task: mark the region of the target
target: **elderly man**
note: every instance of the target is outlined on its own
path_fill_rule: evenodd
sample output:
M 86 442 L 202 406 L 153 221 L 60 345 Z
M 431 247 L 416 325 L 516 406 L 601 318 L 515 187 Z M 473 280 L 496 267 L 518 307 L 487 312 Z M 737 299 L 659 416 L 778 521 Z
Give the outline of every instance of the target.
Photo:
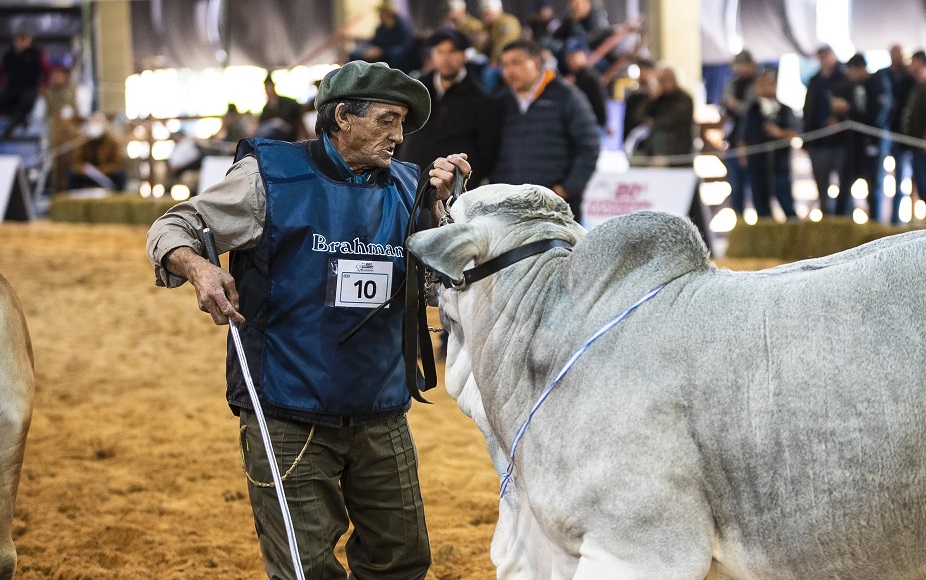
M 373 308 L 383 304 L 404 283 L 404 234 L 419 177 L 419 168 L 391 158 L 404 133 L 422 128 L 430 113 L 428 93 L 422 84 L 383 63 L 352 62 L 324 77 L 317 96 L 317 140 L 297 143 L 252 139 L 240 143 L 236 162 L 222 182 L 193 200 L 177 205 L 150 228 L 147 247 L 160 285 L 175 287 L 188 280 L 195 286 L 200 306 L 219 325 L 229 319 L 237 321 L 280 466 L 307 579 L 345 578 L 345 571 L 332 552 L 351 521 L 355 529 L 346 544 L 347 561 L 356 578 L 423 579 L 431 560 L 417 473 L 417 454 L 404 416 L 410 404 L 402 352 L 403 307 L 396 303 L 379 310 L 348 340 L 343 340 Z M 274 578 L 292 578 L 284 527 L 256 421 L 233 346 L 227 362 L 228 402 L 241 423 L 242 449 L 257 532 L 268 575 Z M 465 153 L 437 159 L 428 176 L 439 200 L 448 198 L 454 169 L 470 172 Z M 215 232 L 219 252 L 230 251 L 230 273 L 205 261 L 197 232 L 206 223 Z
M 542 68 L 542 51 L 535 42 L 517 41 L 507 45 L 502 54 L 502 75 L 510 90 L 502 96 L 503 118 L 501 143 L 497 162 L 490 178 L 492 182 L 516 184 L 534 183 L 550 188 L 568 202 L 577 222 L 581 220 L 581 203 L 584 190 L 594 171 L 600 149 L 600 137 L 596 119 L 588 100 L 580 90 L 557 76 L 554 71 Z

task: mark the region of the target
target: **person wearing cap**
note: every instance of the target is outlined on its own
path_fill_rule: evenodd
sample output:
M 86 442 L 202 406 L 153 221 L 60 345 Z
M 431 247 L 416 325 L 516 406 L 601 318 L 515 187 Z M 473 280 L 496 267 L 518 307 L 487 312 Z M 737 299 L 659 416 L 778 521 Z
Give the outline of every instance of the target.
M 584 38 L 590 47 L 596 48 L 611 34 L 611 28 L 606 9 L 596 0 L 570 0 L 567 15 L 552 35 L 553 40 L 558 41 L 562 47 L 570 37 L 579 36 Z
M 721 96 L 721 106 L 724 135 L 729 145 L 734 146 L 742 131 L 742 120 L 747 110 L 756 98 L 754 85 L 758 72 L 758 66 L 749 50 L 743 50 L 734 57 L 732 65 L 733 76 L 726 85 Z M 745 166 L 741 163 L 738 155 L 730 155 L 723 160 L 727 170 L 727 180 L 731 187 L 730 199 L 732 208 L 742 217 L 745 208 L 745 191 L 749 180 Z
M 266 103 L 260 114 L 256 131 L 257 136 L 289 141 L 293 141 L 299 138 L 302 107 L 297 101 L 291 98 L 279 95 L 276 90 L 276 86 L 270 74 L 267 74 L 264 81 L 265 92 L 267 99 Z
M 846 215 L 853 214 L 854 204 L 851 189 L 857 180 L 862 179 L 867 186 L 868 216 L 875 221 L 881 219 L 882 184 L 878 177 L 881 160 L 889 150 L 889 140 L 853 131 L 847 136 L 846 160 L 843 166 L 841 181 L 843 185 L 836 200 L 836 213 Z M 840 96 L 846 107 L 848 119 L 876 129 L 889 129 L 893 98 L 889 78 L 881 71 L 869 74 L 865 56 L 860 53 L 850 58 L 846 64 L 846 76 L 850 84 L 848 92 Z
M 368 46 L 356 57 L 369 62 L 383 61 L 391 67 L 407 73 L 417 68 L 418 64 L 414 56 L 414 36 L 408 23 L 399 15 L 396 5 L 390 0 L 384 0 L 377 8 L 381 24 L 376 28 Z
M 431 110 L 427 89 L 419 82 L 384 64 L 355 61 L 325 75 L 316 98 L 318 139 L 299 143 L 254 139 L 240 142 L 235 162 L 223 181 L 199 196 L 175 206 L 150 227 L 147 248 L 160 286 L 176 287 L 189 280 L 196 291 L 200 307 L 219 325 L 231 319 L 239 325 L 242 342 L 267 420 L 295 528 L 306 579 L 345 578 L 345 571 L 332 552 L 351 522 L 354 529 L 345 546 L 349 567 L 356 578 L 424 579 L 431 560 L 417 472 L 417 455 L 405 417 L 410 404 L 402 348 L 403 303 L 397 301 L 378 311 L 348 339 L 363 318 L 401 289 L 404 279 L 404 239 L 420 173 L 419 167 L 393 159 L 395 147 L 426 123 Z M 258 538 L 269 577 L 293 578 L 284 526 L 256 421 L 233 344 L 229 341 L 226 400 L 240 421 L 243 460 Z M 448 199 L 455 169 L 469 174 L 465 153 L 438 158 L 426 178 L 437 191 L 437 200 Z M 206 224 L 214 231 L 219 253 L 230 252 L 229 273 L 205 260 L 199 230 Z M 442 215 L 442 203 L 434 202 L 433 218 Z
M 816 54 L 820 67 L 818 72 L 812 76 L 808 82 L 803 111 L 804 131 L 813 132 L 833 126 L 845 120 L 847 108 L 842 108 L 838 96 L 846 93 L 849 84 L 842 65 L 831 47 L 824 45 L 819 48 Z M 829 190 L 835 173 L 839 191 L 846 189 L 852 184 L 842 184 L 841 179 L 844 164 L 847 138 L 847 132 L 839 132 L 817 139 L 804 141 L 804 146 L 810 159 L 813 176 L 818 191 L 819 207 L 822 213 L 828 215 L 833 214 L 834 209 L 829 197 Z
M 28 117 L 36 102 L 41 88 L 47 85 L 49 66 L 45 53 L 34 45 L 32 31 L 24 27 L 20 27 L 14 33 L 12 45 L 4 54 L 0 60 L 0 111 L 0 115 L 9 116 L 9 122 L 0 138 L 8 139 L 17 126 L 26 124 Z
M 902 133 L 902 125 L 903 113 L 910 95 L 915 85 L 915 80 L 904 59 L 903 47 L 897 44 L 889 47 L 890 65 L 882 70 L 881 74 L 885 75 L 890 81 L 894 105 L 891 112 L 890 131 L 894 133 Z M 912 162 L 912 152 L 910 147 L 892 140 L 889 147 L 889 154 L 895 162 L 895 181 L 898 185 L 911 176 Z M 899 209 L 904 195 L 898 189 L 892 200 L 890 221 L 894 225 L 898 225 L 902 222 L 899 217 Z M 882 184 L 886 173 L 883 159 L 879 163 L 878 178 Z
M 449 0 L 448 4 L 447 27 L 451 27 L 461 32 L 467 39 L 470 45 L 479 48 L 485 37 L 485 28 L 481 20 L 468 13 L 467 8 L 466 0 Z
M 482 18 L 487 31 L 488 39 L 487 46 L 484 47 L 485 53 L 489 58 L 491 64 L 498 66 L 503 49 L 508 43 L 518 40 L 521 35 L 521 25 L 516 16 L 505 12 L 501 0 L 481 0 Z
M 469 162 L 472 167 L 471 185 L 479 185 L 492 169 L 497 153 L 501 119 L 497 102 L 486 94 L 472 79 L 466 68 L 466 50 L 469 46 L 469 41 L 460 31 L 447 28 L 436 31 L 428 40 L 435 72 L 421 79 L 430 95 L 432 115 L 421 130 L 407 137 L 399 149 L 398 157 L 422 166 L 426 165 L 436 156 L 445 156 L 455 152 L 467 153 Z
M 582 37 L 571 37 L 566 43 L 564 48 L 565 58 L 565 64 L 568 72 L 566 78 L 582 91 L 589 101 L 598 123 L 603 131 L 607 131 L 607 116 L 606 107 L 607 95 L 601 83 L 599 74 L 588 65 L 590 51 L 586 40 Z
M 910 61 L 910 71 L 915 83 L 904 109 L 901 124 L 901 129 L 904 134 L 916 138 L 926 140 L 926 52 L 919 50 L 912 55 Z M 918 196 L 922 199 L 926 199 L 926 147 L 912 147 L 912 177 Z M 898 191 L 898 196 L 902 193 Z

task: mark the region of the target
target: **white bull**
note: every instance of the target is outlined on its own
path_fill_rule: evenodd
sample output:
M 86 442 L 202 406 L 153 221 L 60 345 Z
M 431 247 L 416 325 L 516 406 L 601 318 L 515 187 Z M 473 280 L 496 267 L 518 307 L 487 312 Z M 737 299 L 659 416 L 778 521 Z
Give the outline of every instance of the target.
M 501 502 L 491 554 L 500 579 L 544 578 L 699 580 L 711 573 L 739 579 L 926 579 L 926 232 L 896 236 L 840 254 L 755 273 L 738 273 L 712 268 L 702 241 L 687 219 L 648 211 L 614 219 L 588 233 L 569 219 L 568 206 L 544 187 L 499 185 L 480 188 L 463 195 L 450 211 L 456 223 L 414 235 L 408 248 L 435 270 L 458 281 L 465 269 L 535 240 L 553 238 L 575 243 L 575 250 L 553 249 L 510 266 L 464 288 L 440 290 L 441 321 L 449 331 L 446 380 L 448 391 L 485 434 L 496 470 L 502 475 L 515 434 L 551 379 L 589 337 L 655 287 L 666 286 L 588 349 L 540 407 L 517 449 L 511 486 Z
M 16 553 L 12 539 L 11 530 L 16 494 L 19 482 L 27 432 L 31 418 L 34 379 L 32 346 L 20 303 L 7 281 L 0 275 L 0 580 L 8 580 L 13 577 L 16 567 Z

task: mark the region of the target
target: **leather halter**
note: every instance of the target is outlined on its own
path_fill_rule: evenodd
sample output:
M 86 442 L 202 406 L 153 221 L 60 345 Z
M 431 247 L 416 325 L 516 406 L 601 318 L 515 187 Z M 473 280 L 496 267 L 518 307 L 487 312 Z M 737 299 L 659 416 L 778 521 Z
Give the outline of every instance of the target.
M 527 258 L 555 248 L 565 248 L 572 251 L 572 244 L 564 240 L 556 239 L 546 239 L 529 243 L 503 253 L 496 257 L 463 272 L 460 280 L 453 280 L 447 276 L 441 276 L 444 287 L 462 290 L 471 284 L 498 272 L 507 267 Z

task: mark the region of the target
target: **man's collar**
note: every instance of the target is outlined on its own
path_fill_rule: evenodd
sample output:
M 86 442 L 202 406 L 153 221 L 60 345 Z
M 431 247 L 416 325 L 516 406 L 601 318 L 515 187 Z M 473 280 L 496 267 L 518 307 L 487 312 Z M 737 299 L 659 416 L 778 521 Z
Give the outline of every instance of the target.
M 441 75 L 435 71 L 433 75 L 433 82 L 436 94 L 439 99 L 443 98 L 449 88 L 445 91 L 443 88 Z M 450 87 L 451 88 L 464 80 L 467 75 L 467 68 L 464 66 L 453 80 Z

